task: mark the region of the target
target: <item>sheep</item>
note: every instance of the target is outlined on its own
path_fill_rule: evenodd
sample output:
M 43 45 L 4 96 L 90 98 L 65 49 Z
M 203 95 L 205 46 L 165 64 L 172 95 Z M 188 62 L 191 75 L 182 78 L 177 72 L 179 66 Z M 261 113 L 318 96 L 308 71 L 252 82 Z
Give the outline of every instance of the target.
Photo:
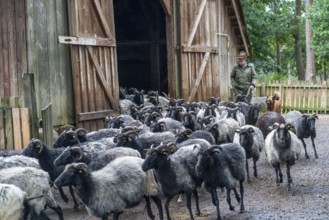
M 122 147 L 117 147 L 109 150 L 97 152 L 86 152 L 80 147 L 67 147 L 56 159 L 53 163 L 57 166 L 69 164 L 75 162 L 82 162 L 88 165 L 89 168 L 93 171 L 98 170 L 104 167 L 109 163 L 118 157 L 125 156 L 130 156 L 141 157 L 140 153 L 136 150 L 130 148 Z
M 235 132 L 239 127 L 239 125 L 237 121 L 232 118 L 226 118 L 214 123 L 206 128 L 206 130 L 212 133 L 215 139 L 216 144 L 220 144 L 224 143 L 233 142 L 233 140 Z
M 182 115 L 186 112 L 185 108 L 181 106 L 176 106 L 178 107 L 170 107 L 167 109 L 167 113 L 166 117 L 171 118 L 175 120 L 180 121 L 182 120 Z
M 97 171 L 91 172 L 85 163 L 74 163 L 67 165 L 64 171 L 54 182 L 55 187 L 61 187 L 73 184 L 77 194 L 85 205 L 89 214 L 105 220 L 109 218 L 107 216 L 113 213 L 113 219 L 118 220 L 121 213 L 126 209 L 137 205 L 144 197 L 146 201 L 148 214 L 151 219 L 155 219 L 150 206 L 149 197 L 153 199 L 157 206 L 160 215 L 160 219 L 163 219 L 161 200 L 156 196 L 158 192 L 157 185 L 152 178 L 148 179 L 148 178 L 153 176 L 153 172 L 144 172 L 142 169 L 142 163 L 145 161 L 141 158 L 125 156 L 127 157 L 119 157 L 103 168 Z M 150 184 L 150 179 L 154 181 Z
M 129 147 L 136 150 L 141 154 L 142 158 L 145 158 L 145 149 L 149 149 L 152 145 L 158 146 L 161 142 L 168 141 L 175 141 L 175 135 L 168 131 L 166 132 L 156 133 L 150 132 L 146 132 L 140 135 L 139 135 L 134 131 L 131 131 L 117 135 L 116 140 L 116 146 L 119 147 L 121 146 L 125 147 Z
M 240 102 L 236 104 L 240 109 L 242 114 L 245 116 L 245 120 L 247 125 L 255 125 L 259 116 L 259 113 L 262 107 L 261 104 L 252 104 L 241 102 Z
M 249 168 L 248 163 L 248 159 L 253 158 L 253 163 L 254 175 L 257 179 L 257 169 L 256 164 L 258 160 L 260 157 L 260 153 L 264 147 L 265 144 L 263 135 L 261 131 L 256 127 L 251 125 L 246 125 L 236 130 L 236 133 L 233 142 L 234 143 L 240 144 L 245 150 L 246 154 L 246 163 L 247 179 L 250 184 Z
M 199 139 L 199 138 L 203 139 L 207 141 L 211 144 L 215 144 L 215 140 L 213 136 L 210 132 L 204 130 L 200 130 L 192 132 L 192 130 L 191 129 L 187 129 L 183 131 L 178 133 L 175 135 L 176 143 L 177 144 L 181 143 L 189 139 Z
M 15 156 L 7 157 L 0 157 L 0 170 L 5 168 L 18 167 L 32 167 L 41 169 L 39 163 L 37 159 L 21 155 L 13 155 Z
M 284 117 L 287 123 L 291 123 L 294 128 L 294 131 L 299 139 L 302 141 L 304 147 L 306 160 L 310 158 L 309 157 L 306 150 L 306 145 L 304 139 L 304 138 L 308 138 L 311 137 L 312 145 L 314 150 L 315 158 L 315 160 L 319 158 L 316 150 L 314 142 L 314 138 L 316 137 L 316 131 L 315 122 L 318 117 L 316 114 L 310 115 L 304 115 L 298 111 L 291 111 L 284 115 Z
M 57 204 L 52 194 L 49 182 L 50 181 L 48 173 L 40 169 L 32 167 L 13 167 L 0 170 L 0 183 L 12 184 L 18 187 L 22 190 L 26 192 L 27 197 L 34 198 L 27 201 L 28 206 L 32 208 L 30 215 L 31 215 L 31 219 L 35 219 L 37 215 L 38 216 L 43 216 L 47 217 L 44 212 L 44 209 L 46 205 L 55 211 L 61 220 L 64 220 L 62 210 Z
M 231 108 L 227 107 L 223 114 L 224 116 L 225 114 L 225 118 L 232 118 L 236 120 L 239 124 L 239 126 L 244 126 L 246 123 L 244 114 L 240 112 L 239 107 Z
M 7 220 L 5 219 L 12 220 L 18 220 L 22 219 L 23 215 L 24 207 L 24 202 L 26 194 L 26 193 L 19 188 L 14 185 L 10 184 L 4 184 L 0 183 L 0 219 Z
M 183 114 L 181 120 L 182 122 L 184 127 L 187 128 L 191 129 L 192 131 L 196 131 L 201 129 L 201 125 L 197 122 L 196 113 L 192 111 L 188 112 L 187 112 Z
M 287 167 L 287 177 L 288 181 L 287 186 L 288 191 L 292 190 L 291 189 L 292 177 L 291 179 L 290 170 L 291 166 L 295 164 L 295 162 L 299 157 L 301 151 L 302 145 L 301 141 L 298 138 L 292 131 L 289 130 L 293 128 L 290 123 L 282 124 L 275 123 L 273 126 L 274 129 L 269 133 L 265 140 L 265 154 L 266 152 L 268 162 L 275 168 L 276 176 L 276 183 L 278 187 L 282 181 L 281 163 L 286 163 Z
M 245 210 L 243 201 L 244 199 L 244 195 L 243 182 L 245 178 L 245 172 L 246 170 L 245 165 L 246 155 L 244 150 L 239 144 L 233 143 L 227 143 L 229 144 L 214 145 L 207 149 L 203 149 L 198 152 L 198 159 L 196 167 L 197 172 L 202 173 L 204 181 L 204 185 L 207 191 L 211 194 L 212 198 L 213 205 L 215 205 L 217 210 L 217 220 L 221 219 L 220 215 L 219 206 L 219 202 L 216 189 L 218 187 L 225 187 L 227 192 L 227 201 L 229 205 L 230 210 L 233 212 L 234 208 L 231 204 L 230 192 L 233 189 L 235 196 L 237 200 L 240 204 L 240 214 Z M 239 180 L 240 192 L 240 197 L 235 188 L 235 183 Z
M 63 166 L 59 167 L 55 167 L 54 162 L 55 159 L 63 152 L 64 148 L 48 148 L 45 143 L 38 139 L 33 139 L 29 142 L 28 146 L 23 149 L 22 155 L 38 159 L 40 167 L 49 174 L 51 182 L 52 181 L 54 181 L 64 169 L 64 167 Z M 78 203 L 75 198 L 74 193 L 72 188 L 70 186 L 70 193 L 73 199 L 74 203 L 74 210 L 77 211 L 78 209 Z M 66 202 L 68 202 L 68 199 L 61 188 L 59 190 L 62 199 Z
M 112 128 L 117 129 L 126 126 L 132 125 L 141 126 L 142 124 L 142 123 L 136 120 L 130 115 L 118 115 L 120 116 L 112 117 L 106 117 L 105 120 L 107 129 L 108 128 Z M 116 134 L 112 135 L 115 136 L 115 135 Z
M 20 155 L 22 152 L 22 150 L 0 150 L 0 156 L 3 157 L 9 157 L 15 155 Z
M 270 111 L 271 112 L 266 112 L 258 118 L 258 119 L 255 126 L 259 128 L 262 132 L 264 137 L 264 140 L 269 133 L 270 133 L 269 126 L 272 126 L 274 123 L 285 124 L 286 122 L 283 116 L 280 114 L 279 113 Z
M 163 119 L 159 119 L 158 122 L 154 123 L 150 126 L 150 130 L 153 132 L 160 132 L 169 131 L 175 134 L 178 132 L 185 130 L 185 128 L 181 122 L 171 118 L 161 118 Z
M 164 144 L 161 144 L 155 148 L 153 146 L 147 153 L 147 155 L 142 167 L 144 171 L 154 169 L 155 171 L 163 193 L 166 198 L 165 208 L 168 220 L 170 220 L 169 205 L 175 195 L 185 192 L 187 199 L 187 207 L 189 211 L 190 219 L 194 220 L 191 208 L 191 194 L 194 193 L 196 204 L 196 215 L 200 215 L 197 187 L 201 186 L 202 180 L 202 176 L 197 174 L 195 168 L 197 157 L 197 153 L 200 146 L 195 149 L 195 145 L 191 145 L 180 148 L 174 153 L 175 145 L 174 143 L 168 143 Z
M 282 108 L 281 100 L 280 95 L 280 93 L 278 91 L 274 91 L 273 95 L 267 97 L 266 102 L 265 111 L 273 111 L 278 113 L 281 114 Z
M 129 115 L 131 114 L 131 110 L 132 108 L 136 108 L 139 106 L 132 101 L 127 99 L 122 99 L 124 100 L 119 100 L 120 109 L 120 113 L 122 114 Z

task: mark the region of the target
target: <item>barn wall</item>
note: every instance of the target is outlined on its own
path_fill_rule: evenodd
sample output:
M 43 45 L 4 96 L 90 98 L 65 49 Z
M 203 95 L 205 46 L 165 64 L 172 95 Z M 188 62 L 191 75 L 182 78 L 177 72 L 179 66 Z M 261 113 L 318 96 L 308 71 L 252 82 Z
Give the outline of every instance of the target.
M 7 97 L 19 97 L 22 93 L 20 84 L 22 80 L 21 76 L 27 69 L 26 45 L 25 12 L 25 5 L 24 1 L 14 0 L 16 1 L 0 0 L 0 49 L 0 98 Z
M 174 17 L 179 17 L 179 30 L 174 30 L 179 38 L 180 44 L 176 53 L 181 53 L 181 68 L 174 74 L 173 78 L 181 79 L 180 85 L 173 89 L 180 90 L 182 91 L 171 91 L 172 94 L 181 94 L 181 97 L 187 100 L 189 98 L 195 84 L 198 74 L 206 53 L 205 51 L 211 51 L 210 55 L 208 60 L 200 83 L 193 101 L 206 100 L 213 96 L 220 97 L 225 100 L 229 99 L 230 72 L 236 61 L 236 56 L 238 49 L 236 35 L 236 30 L 234 30 L 226 1 L 218 0 L 207 0 L 205 7 L 195 34 L 191 46 L 197 48 L 192 52 L 187 52 L 182 49 L 187 43 L 192 27 L 201 4 L 202 0 L 179 0 L 179 5 L 176 0 L 172 0 L 173 7 L 178 6 L 180 10 L 173 10 L 174 13 L 179 13 L 179 15 L 175 14 Z M 219 32 L 223 36 L 217 36 Z M 177 26 L 174 22 L 173 27 Z
M 26 0 L 26 7 L 27 21 L 26 25 L 27 41 L 27 72 L 35 74 L 36 97 L 38 113 L 38 117 L 41 118 L 41 109 L 45 108 L 50 103 L 52 103 L 53 119 L 53 125 L 60 125 L 70 123 L 74 123 L 73 110 L 73 94 L 69 48 L 65 45 L 58 44 L 57 39 L 58 35 L 67 35 L 68 31 L 67 6 L 67 0 Z M 31 103 L 25 103 L 28 108 Z M 22 2 L 24 1 L 15 0 L 15 2 Z

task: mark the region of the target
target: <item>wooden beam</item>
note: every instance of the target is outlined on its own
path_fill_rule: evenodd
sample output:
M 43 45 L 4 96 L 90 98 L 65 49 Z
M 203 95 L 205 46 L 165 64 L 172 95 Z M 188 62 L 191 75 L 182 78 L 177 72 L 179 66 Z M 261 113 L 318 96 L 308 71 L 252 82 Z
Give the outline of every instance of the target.
M 245 49 L 246 52 L 249 57 L 250 54 L 246 38 L 244 30 L 242 26 L 242 23 L 239 11 L 237 5 L 236 0 L 232 0 L 233 7 L 236 15 L 239 27 L 243 42 Z
M 116 45 L 114 41 L 110 39 L 104 38 L 90 38 L 78 37 L 62 36 L 58 36 L 58 43 L 64 44 L 77 45 L 97 46 L 102 46 L 115 47 Z
M 13 127 L 14 144 L 14 148 L 15 150 L 19 150 L 22 149 L 22 139 L 21 126 L 20 121 L 21 123 L 20 116 L 20 109 L 18 108 L 12 108 Z
M 22 135 L 22 147 L 23 147 L 27 146 L 31 138 L 30 126 L 29 115 L 29 109 L 27 108 L 20 108 L 21 123 Z
M 164 9 L 164 10 L 168 16 L 171 16 L 172 15 L 171 6 L 171 0 L 162 0 L 161 3 L 161 4 Z
M 102 111 L 98 111 L 83 113 L 78 113 L 78 120 L 81 121 L 92 120 L 105 118 L 105 117 L 118 115 L 121 114 L 117 111 L 109 110 L 104 110 Z
M 183 44 L 182 48 L 182 52 L 193 52 L 206 53 L 208 52 L 217 54 L 218 52 L 218 47 L 214 47 L 200 46 L 184 46 Z
M 199 9 L 192 24 L 192 26 L 190 30 L 186 44 L 187 46 L 191 46 L 192 42 L 194 37 L 202 15 L 207 2 L 207 0 L 202 0 L 202 2 L 200 4 Z
M 91 46 L 86 46 L 87 49 L 90 57 L 96 69 L 96 74 L 99 80 L 101 85 L 105 91 L 105 93 L 106 95 L 113 107 L 113 109 L 119 111 L 119 108 L 118 103 L 116 103 L 106 83 L 104 82 L 107 80 L 105 80 L 103 71 L 100 66 L 97 59 L 94 54 Z
M 194 86 L 188 99 L 188 102 L 191 102 L 193 98 L 194 98 L 198 87 L 200 83 L 204 73 L 206 65 L 208 62 L 210 54 L 210 52 L 207 52 L 204 57 L 200 68 L 197 75 L 197 78 L 196 78 Z
M 112 39 L 115 43 L 115 40 L 107 23 L 107 21 L 100 5 L 99 0 L 93 0 L 96 10 L 96 12 L 98 15 L 103 28 L 108 39 L 109 38 L 111 41 Z

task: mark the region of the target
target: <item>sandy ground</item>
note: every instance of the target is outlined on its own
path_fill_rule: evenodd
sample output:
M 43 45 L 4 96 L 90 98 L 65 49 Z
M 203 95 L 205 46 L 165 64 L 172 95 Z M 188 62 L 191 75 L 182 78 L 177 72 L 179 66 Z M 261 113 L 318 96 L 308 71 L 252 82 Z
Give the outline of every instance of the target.
M 291 169 L 291 173 L 293 182 L 291 191 L 287 191 L 286 186 L 287 181 L 286 174 L 286 167 L 283 165 L 283 184 L 276 186 L 275 181 L 275 174 L 274 169 L 268 164 L 263 151 L 260 159 L 257 164 L 258 170 L 258 180 L 252 176 L 250 185 L 245 180 L 245 213 L 238 213 L 239 207 L 232 194 L 232 202 L 235 207 L 236 211 L 230 211 L 226 201 L 225 192 L 218 191 L 220 202 L 220 210 L 222 219 L 329 219 L 329 160 L 329 134 L 327 129 L 329 128 L 329 115 L 319 115 L 319 119 L 316 123 L 317 131 L 317 137 L 315 141 L 319 159 L 314 159 L 314 153 L 310 139 L 306 139 L 307 148 L 310 159 L 305 159 L 304 150 L 303 148 L 301 157 Z M 83 205 L 81 204 L 78 212 L 73 212 L 73 204 L 71 199 L 66 205 L 59 197 L 58 193 L 54 191 L 55 196 L 62 208 L 66 220 L 91 220 L 98 219 L 88 215 Z M 195 217 L 196 220 L 205 220 L 216 219 L 216 208 L 212 205 L 210 195 L 202 188 L 200 188 L 200 204 L 202 213 L 200 217 Z M 141 220 L 148 219 L 144 201 L 137 206 L 127 210 L 121 215 L 121 219 L 126 220 Z M 171 202 L 171 214 L 172 220 L 182 220 L 189 219 L 188 211 L 185 205 L 185 199 L 182 204 L 177 204 L 176 199 Z M 58 219 L 52 210 L 47 210 L 47 213 L 51 219 Z M 249 162 L 250 171 L 252 171 L 252 161 Z M 192 200 L 193 211 L 195 211 L 194 200 Z M 152 206 L 154 213 L 157 213 L 155 206 Z M 165 199 L 162 199 L 164 205 Z

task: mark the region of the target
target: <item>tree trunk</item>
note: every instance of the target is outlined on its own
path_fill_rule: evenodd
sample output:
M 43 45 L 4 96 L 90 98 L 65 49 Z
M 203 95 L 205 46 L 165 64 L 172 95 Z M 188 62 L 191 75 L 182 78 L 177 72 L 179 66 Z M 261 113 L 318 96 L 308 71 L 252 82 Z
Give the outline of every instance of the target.
M 281 71 L 281 58 L 280 47 L 280 43 L 279 38 L 276 34 L 275 38 L 276 40 L 276 50 L 277 66 L 277 72 L 280 73 Z
M 311 21 L 308 17 L 309 9 L 311 6 L 313 2 L 313 0 L 306 0 L 306 6 L 305 4 L 306 10 L 306 15 L 307 13 L 306 20 L 306 33 L 305 31 L 306 37 L 306 76 L 305 74 L 306 81 L 314 81 L 315 79 L 315 55 L 314 50 L 311 46 L 312 38 L 312 30 Z
M 296 28 L 294 33 L 295 47 L 295 56 L 297 72 L 298 80 L 305 80 L 305 71 L 303 63 L 302 55 L 301 38 L 300 29 L 301 31 L 301 20 L 300 22 L 301 14 L 301 0 L 296 0 L 295 3 L 296 8 L 294 9 L 296 10 L 295 15 L 295 26 Z

